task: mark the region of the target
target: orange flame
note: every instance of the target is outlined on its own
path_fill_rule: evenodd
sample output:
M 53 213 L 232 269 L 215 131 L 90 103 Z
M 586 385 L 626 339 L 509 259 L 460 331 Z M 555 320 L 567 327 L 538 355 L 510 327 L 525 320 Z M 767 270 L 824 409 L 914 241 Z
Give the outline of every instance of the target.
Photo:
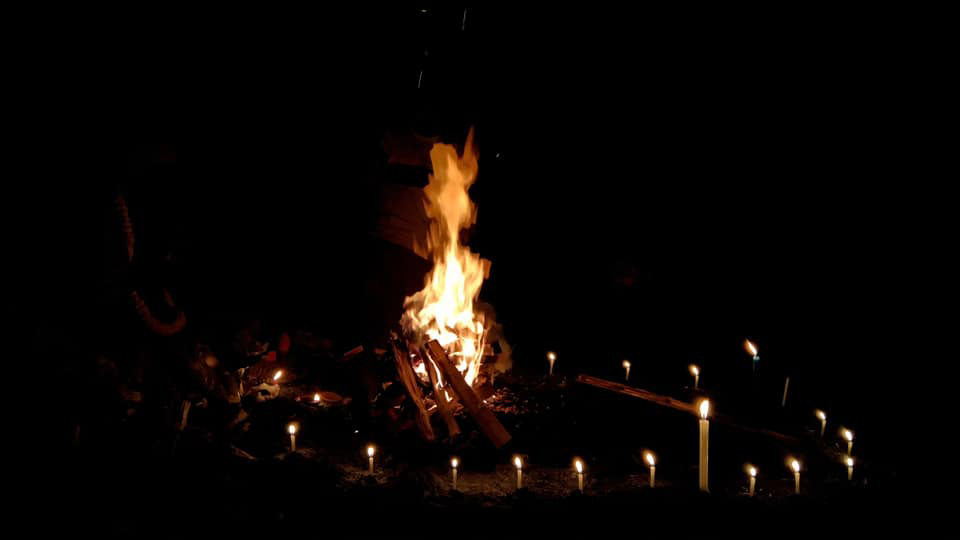
M 430 153 L 434 173 L 430 176 L 428 185 L 424 189 L 426 214 L 431 220 L 428 247 L 433 257 L 434 265 L 427 277 L 424 288 L 404 301 L 405 312 L 401 320 L 402 327 L 418 341 L 437 340 L 454 362 L 468 384 L 472 385 L 478 374 L 485 343 L 485 329 L 483 316 L 474 311 L 474 305 L 490 263 L 460 244 L 460 230 L 473 224 L 476 218 L 476 210 L 467 192 L 476 177 L 479 165 L 473 146 L 473 134 L 472 129 L 467 138 L 463 155 L 459 157 L 454 146 L 436 143 Z
M 744 347 L 747 352 L 752 356 L 758 356 L 758 349 L 754 343 L 747 339 L 744 342 Z

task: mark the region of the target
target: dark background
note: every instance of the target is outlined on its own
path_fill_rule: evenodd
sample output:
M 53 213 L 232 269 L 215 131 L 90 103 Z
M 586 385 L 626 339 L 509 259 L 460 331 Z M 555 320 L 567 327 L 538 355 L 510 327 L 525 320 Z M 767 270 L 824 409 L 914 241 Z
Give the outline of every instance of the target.
M 96 143 L 83 137 L 27 145 L 31 165 L 17 195 L 7 200 L 15 248 L 22 248 L 21 280 L 11 293 L 15 312 L 39 340 L 57 334 L 80 350 L 101 337 L 110 196 L 119 187 L 135 193 L 141 214 L 166 225 L 162 240 L 178 255 L 174 266 L 183 304 L 201 322 L 257 316 L 291 323 L 310 318 L 329 325 L 332 333 L 365 340 L 380 332 L 379 322 L 399 319 L 402 297 L 418 288 L 421 268 L 371 236 L 381 185 L 398 180 L 379 147 L 384 131 L 414 128 L 461 144 L 470 125 L 476 127 L 481 173 L 471 193 L 479 209 L 470 247 L 493 264 L 480 298 L 493 305 L 511 343 L 518 372 L 546 371 L 545 351 L 558 352 L 557 373 L 621 377 L 620 360 L 631 359 L 633 384 L 672 395 L 689 382 L 687 363 L 703 367 L 702 386 L 717 391 L 717 407 L 740 401 L 751 362 L 740 345 L 746 336 L 759 344 L 762 376 L 774 404 L 789 373 L 791 414 L 814 427 L 813 407 L 827 409 L 832 428 L 843 422 L 856 431 L 859 452 L 887 460 L 903 447 L 906 412 L 895 396 L 919 392 L 906 372 L 922 369 L 926 339 L 917 320 L 917 302 L 925 297 L 924 240 L 931 227 L 924 188 L 916 183 L 912 123 L 917 100 L 910 87 L 922 63 L 905 44 L 910 21 L 888 13 L 653 13 L 641 11 L 470 9 L 462 26 L 462 8 L 443 10 L 402 9 L 347 15 L 330 13 L 312 33 L 290 31 L 266 45 L 257 40 L 202 57 L 214 72 L 231 69 L 250 98 L 224 91 L 217 99 L 230 121 L 213 134 L 192 134 L 181 144 Z

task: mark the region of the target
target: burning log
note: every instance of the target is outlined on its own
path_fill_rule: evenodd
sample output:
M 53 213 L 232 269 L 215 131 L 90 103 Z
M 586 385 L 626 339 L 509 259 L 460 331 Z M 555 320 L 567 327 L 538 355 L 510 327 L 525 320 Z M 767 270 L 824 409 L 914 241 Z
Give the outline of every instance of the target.
M 392 344 L 393 354 L 399 377 L 408 396 L 416 409 L 414 416 L 415 422 L 420 432 L 427 441 L 431 441 L 435 440 L 435 436 L 433 432 L 425 405 L 418 386 L 417 378 L 411 366 L 407 355 L 394 343 Z
M 466 382 L 463 376 L 449 360 L 443 348 L 436 340 L 426 343 L 426 351 L 429 357 L 439 368 L 442 375 L 459 398 L 461 403 L 470 415 L 477 423 L 483 433 L 498 449 L 510 441 L 511 436 L 491 411 L 483 406 L 481 401 Z
M 445 423 L 449 437 L 454 437 L 460 434 L 460 430 L 451 410 L 451 403 L 447 402 L 444 391 L 440 389 L 436 369 L 433 363 L 421 352 L 420 357 L 427 363 L 426 369 L 434 394 L 434 398 L 439 412 Z
M 661 405 L 693 414 L 699 414 L 697 408 L 692 404 L 650 392 L 642 389 L 636 388 L 582 374 L 577 376 L 577 382 L 635 397 Z M 768 430 L 744 426 L 733 422 L 729 416 L 713 413 L 711 418 L 723 424 L 743 431 L 765 435 L 786 442 L 795 443 L 800 442 L 797 438 Z

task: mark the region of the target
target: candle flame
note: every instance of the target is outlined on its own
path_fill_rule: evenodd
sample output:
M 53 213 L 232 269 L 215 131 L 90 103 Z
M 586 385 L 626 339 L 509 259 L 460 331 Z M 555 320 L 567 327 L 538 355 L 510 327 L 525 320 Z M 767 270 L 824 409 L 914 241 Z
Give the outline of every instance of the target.
M 313 398 L 314 402 L 320 402 L 321 400 L 320 394 L 319 393 L 315 393 Z
M 459 461 L 456 457 L 452 458 L 451 463 L 452 468 L 456 469 L 457 468 L 459 464 Z
M 623 360 L 622 365 L 623 368 L 627 369 L 631 367 L 631 363 L 627 360 Z
M 794 472 L 800 472 L 800 464 L 798 460 L 794 459 L 793 459 L 791 463 L 791 468 L 792 468 Z
M 288 432 L 292 435 L 296 433 L 297 429 L 296 425 L 292 423 L 288 425 Z
M 854 466 L 854 462 L 853 458 L 848 456 L 846 459 L 846 461 L 847 467 L 851 468 Z
M 522 467 L 522 462 L 520 457 L 518 456 L 514 458 L 514 464 L 517 469 L 521 469 Z
M 576 461 L 575 459 L 575 467 L 578 473 L 582 473 L 583 471 L 583 464 L 581 460 L 577 459 Z
M 826 415 L 824 411 L 818 409 L 818 410 L 815 411 L 815 415 L 822 421 L 826 420 Z
M 744 347 L 746 351 L 754 357 L 758 356 L 758 350 L 755 344 L 748 339 L 744 340 Z
M 697 377 L 700 373 L 699 367 L 697 365 L 691 364 L 689 367 L 691 374 Z
M 283 373 L 283 371 L 281 370 L 277 370 L 273 377 L 273 381 L 275 382 L 279 380 Z
M 553 352 L 548 352 L 547 355 L 548 360 L 552 362 L 555 361 L 556 357 L 555 353 Z
M 749 469 L 749 475 L 752 477 L 756 477 L 757 473 L 757 470 L 754 466 L 750 466 Z
M 368 457 L 373 457 L 375 452 L 375 448 L 373 445 L 369 445 L 366 450 L 367 452 Z
M 709 400 L 705 399 L 700 402 L 699 408 L 699 413 L 701 418 L 705 420 L 709 416 L 710 405 Z
M 853 441 L 853 433 L 848 429 L 844 429 L 843 432 L 843 436 L 845 440 L 849 442 Z
M 647 462 L 650 466 L 654 466 L 655 464 L 655 459 L 654 455 L 650 452 L 646 452 L 645 454 L 645 458 Z

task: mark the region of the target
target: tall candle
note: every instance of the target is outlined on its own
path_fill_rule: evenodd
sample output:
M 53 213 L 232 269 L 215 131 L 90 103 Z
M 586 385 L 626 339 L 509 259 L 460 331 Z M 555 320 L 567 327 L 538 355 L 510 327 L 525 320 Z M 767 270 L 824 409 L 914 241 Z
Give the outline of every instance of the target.
M 516 489 L 520 490 L 522 486 L 522 463 L 521 458 L 518 456 L 514 458 L 514 464 L 516 468 L 517 477 Z
M 847 470 L 848 474 L 848 481 L 852 481 L 853 475 L 854 461 L 852 457 L 848 456 L 846 459 Z
M 710 405 L 709 400 L 705 399 L 700 403 L 699 410 L 700 415 L 699 428 L 700 439 L 699 466 L 699 489 L 705 492 L 709 492 L 708 481 L 708 454 L 709 432 L 709 422 L 708 418 Z
M 458 458 L 454 457 L 451 461 L 452 473 L 452 489 L 457 491 L 457 468 L 459 464 Z
M 800 494 L 800 464 L 795 458 L 791 463 L 791 468 L 793 469 L 795 482 L 795 494 L 798 495 Z
M 556 356 L 554 352 L 549 352 L 547 355 L 548 360 L 549 364 L 549 375 L 552 376 Z
M 291 452 L 296 452 L 296 433 L 297 429 L 295 424 L 292 423 L 288 425 L 288 432 L 290 436 L 290 442 Z
M 649 466 L 650 474 L 650 486 L 651 488 L 655 487 L 655 473 L 656 475 L 655 459 L 654 455 L 650 452 L 645 452 L 645 458 Z
M 581 493 L 583 492 L 583 464 L 581 460 L 577 459 L 575 462 L 575 466 L 578 476 L 578 488 Z
M 622 365 L 622 366 L 625 370 L 625 381 L 629 380 L 629 376 L 631 365 L 631 363 L 627 360 L 623 360 Z
M 820 419 L 821 423 L 821 427 L 820 436 L 822 440 L 825 431 L 826 421 L 826 415 L 824 411 L 820 410 L 815 411 L 816 416 Z
M 367 449 L 368 461 L 368 468 L 369 474 L 374 474 L 374 461 L 375 447 L 372 445 L 368 445 Z
M 847 442 L 848 446 L 848 450 L 847 455 L 852 455 L 853 433 L 848 429 L 844 429 L 842 433 L 844 438 Z
M 755 489 L 757 470 L 755 467 L 751 466 L 749 468 L 749 497 L 754 497 Z
M 691 373 L 695 379 L 694 389 L 698 389 L 698 386 L 700 373 L 699 366 L 691 364 L 689 367 Z

